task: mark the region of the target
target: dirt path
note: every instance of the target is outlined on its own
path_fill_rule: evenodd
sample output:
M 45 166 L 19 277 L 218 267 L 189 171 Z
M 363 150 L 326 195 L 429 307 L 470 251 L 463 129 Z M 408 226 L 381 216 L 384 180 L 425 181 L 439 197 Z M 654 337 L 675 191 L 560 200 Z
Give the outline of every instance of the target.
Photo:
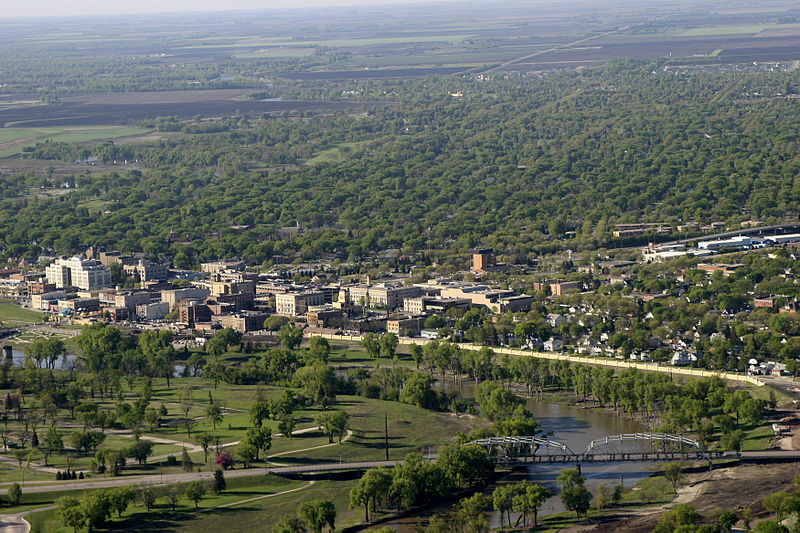
M 305 485 L 291 489 L 279 492 L 256 497 L 217 506 L 212 508 L 204 509 L 198 512 L 205 512 L 218 509 L 226 508 L 255 501 L 261 500 L 282 495 L 307 489 L 315 484 L 315 480 L 310 480 Z

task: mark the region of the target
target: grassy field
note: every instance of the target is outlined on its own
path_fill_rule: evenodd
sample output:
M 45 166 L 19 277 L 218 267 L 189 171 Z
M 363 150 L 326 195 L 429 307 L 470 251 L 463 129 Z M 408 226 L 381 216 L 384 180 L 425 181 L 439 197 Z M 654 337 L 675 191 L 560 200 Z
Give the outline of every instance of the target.
M 312 55 L 315 49 L 307 47 L 283 47 L 279 48 L 269 48 L 252 52 L 233 55 L 236 59 L 241 59 L 278 58 L 287 58 L 306 57 Z
M 800 28 L 800 24 L 793 24 L 754 24 L 732 25 L 718 25 L 699 27 L 689 29 L 679 32 L 678 35 L 683 36 L 704 36 L 723 35 L 746 34 L 755 34 L 766 30 L 779 29 L 795 29 Z
M 1 323 L 7 326 L 12 326 L 35 323 L 43 321 L 43 315 L 40 313 L 21 308 L 19 305 L 12 303 L 4 302 L 0 302 L 0 323 Z
M 346 142 L 317 153 L 313 157 L 306 161 L 305 165 L 313 165 L 329 163 L 334 164 L 343 162 L 347 160 L 353 152 L 369 144 L 372 141 L 362 141 L 358 142 Z
M 106 140 L 143 134 L 152 131 L 147 129 L 123 126 L 101 126 L 77 127 L 58 127 L 36 128 L 31 127 L 11 128 L 0 128 L 0 157 L 6 157 L 21 153 L 24 147 L 33 146 L 38 142 L 43 142 L 47 140 L 62 142 L 85 142 Z
M 255 518 L 260 524 L 276 522 L 284 511 L 272 507 L 284 496 L 268 497 L 273 494 L 305 486 L 306 482 L 286 479 L 275 476 L 260 476 L 249 478 L 240 478 L 227 480 L 227 489 L 217 496 L 210 492 L 200 501 L 196 511 L 193 502 L 183 498 L 173 513 L 164 496 L 157 498 L 155 507 L 149 512 L 141 505 L 131 505 L 121 518 L 114 516 L 107 529 L 131 531 L 171 531 L 180 530 L 203 531 L 244 531 L 237 528 L 241 519 L 240 514 L 246 515 L 249 510 L 255 508 L 259 510 Z M 72 528 L 65 528 L 52 510 L 32 514 L 29 519 L 33 532 L 72 532 Z M 266 496 L 266 498 L 236 507 L 213 510 L 214 507 Z M 263 522 L 264 510 L 274 518 L 271 522 Z M 233 512 L 237 515 L 235 524 L 230 522 Z M 48 499 L 54 503 L 60 495 Z

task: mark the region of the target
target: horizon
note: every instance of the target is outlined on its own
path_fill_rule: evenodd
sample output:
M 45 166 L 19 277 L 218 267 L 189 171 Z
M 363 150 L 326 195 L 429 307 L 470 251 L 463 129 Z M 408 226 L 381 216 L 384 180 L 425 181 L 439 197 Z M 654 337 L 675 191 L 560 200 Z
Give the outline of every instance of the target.
M 55 0 L 36 0 L 32 2 L 15 4 L 6 8 L 0 16 L 0 20 L 5 21 L 17 19 L 45 19 L 64 18 L 139 15 L 198 14 L 242 12 L 292 11 L 313 8 L 341 8 L 390 6 L 395 7 L 406 5 L 412 6 L 453 3 L 453 0 L 296 0 L 289 6 L 278 0 L 231 0 L 222 9 L 219 3 L 213 0 L 142 0 L 134 4 L 118 4 L 102 2 L 95 0 L 77 0 L 68 4 Z

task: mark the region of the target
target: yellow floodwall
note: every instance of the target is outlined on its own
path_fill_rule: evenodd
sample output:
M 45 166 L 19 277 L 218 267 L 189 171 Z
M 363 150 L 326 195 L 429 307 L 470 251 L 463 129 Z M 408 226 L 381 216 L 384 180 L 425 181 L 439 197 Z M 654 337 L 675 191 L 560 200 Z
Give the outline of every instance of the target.
M 619 368 L 636 368 L 640 370 L 665 373 L 672 375 L 685 375 L 697 377 L 704 377 L 717 376 L 725 380 L 747 383 L 758 386 L 764 386 L 765 382 L 752 376 L 738 374 L 727 372 L 717 372 L 694 368 L 670 366 L 664 366 L 654 363 L 621 360 L 613 358 L 600 358 L 572 355 L 553 352 L 537 352 L 518 349 L 495 347 L 490 347 L 496 354 L 505 354 L 513 356 L 532 357 L 553 360 L 560 360 L 575 363 L 614 367 Z M 316 333 L 306 334 L 307 337 L 316 336 L 336 341 L 357 342 L 362 341 L 362 336 L 352 336 Z M 399 340 L 400 344 L 409 345 L 413 344 L 424 345 L 432 341 L 429 339 L 400 337 Z M 463 343 L 456 343 L 460 348 L 476 351 L 481 350 L 485 346 Z

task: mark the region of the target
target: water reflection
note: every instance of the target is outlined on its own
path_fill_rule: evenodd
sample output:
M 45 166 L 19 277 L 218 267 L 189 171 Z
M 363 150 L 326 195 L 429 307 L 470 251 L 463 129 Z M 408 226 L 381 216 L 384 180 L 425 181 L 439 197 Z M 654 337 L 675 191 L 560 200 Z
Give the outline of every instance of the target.
M 529 398 L 526 405 L 540 423 L 540 433 L 551 434 L 551 438 L 565 444 L 575 453 L 581 453 L 592 440 L 611 435 L 640 432 L 644 429 L 639 423 L 604 410 L 544 403 Z M 653 463 L 608 463 L 604 464 L 582 464 L 581 470 L 589 490 L 596 494 L 598 485 L 604 483 L 610 488 L 619 483 L 629 487 L 652 474 Z M 502 478 L 499 483 L 527 480 L 549 487 L 557 495 L 544 502 L 540 516 L 566 511 L 559 496 L 556 479 L 562 470 L 576 466 L 567 464 L 536 464 L 514 472 Z M 402 532 L 415 531 L 420 519 L 449 509 L 449 504 L 416 516 L 391 522 L 390 526 Z M 459 390 L 464 398 L 474 398 L 474 386 L 470 383 L 454 389 L 449 383 L 443 387 L 437 382 L 436 387 L 448 391 Z M 491 527 L 500 527 L 499 515 L 493 512 L 489 518 Z M 489 496 L 494 489 L 492 485 L 483 493 Z M 512 514 L 512 519 L 516 521 L 516 515 Z

